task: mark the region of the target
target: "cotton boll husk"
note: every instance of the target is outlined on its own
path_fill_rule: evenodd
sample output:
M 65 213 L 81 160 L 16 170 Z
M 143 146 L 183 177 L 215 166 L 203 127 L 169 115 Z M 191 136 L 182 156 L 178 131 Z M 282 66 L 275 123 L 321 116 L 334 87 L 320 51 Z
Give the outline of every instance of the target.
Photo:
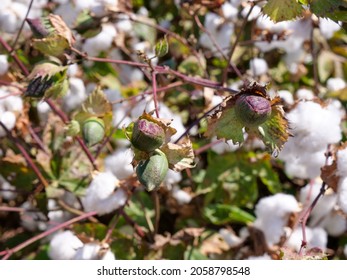
M 83 246 L 83 245 L 82 241 L 73 234 L 73 232 L 72 232 L 68 230 L 65 231 L 56 233 L 53 237 L 50 242 L 50 245 L 48 253 L 49 257 L 54 260 L 69 260 L 73 259 L 78 249 Z
M 271 246 L 279 242 L 281 237 L 284 233 L 284 228 L 288 222 L 289 215 L 294 212 L 298 212 L 300 209 L 298 203 L 295 198 L 291 195 L 283 194 L 277 194 L 272 196 L 271 196 L 260 199 L 255 208 L 256 219 L 254 223 L 255 227 L 263 231 L 268 245 Z
M 0 76 L 6 74 L 6 73 L 8 70 L 9 66 L 7 58 L 7 55 L 2 55 L 1 53 L 0 58 Z
M 227 244 L 228 244 L 231 248 L 239 246 L 244 240 L 236 235 L 235 233 L 225 228 L 221 228 L 219 231 L 219 233 Z
M 347 147 L 343 148 L 345 149 L 339 150 L 337 152 L 337 175 L 343 177 L 347 177 Z
M 342 89 L 346 87 L 346 81 L 341 78 L 329 78 L 327 81 L 327 89 L 331 91 L 337 91 Z
M 179 205 L 182 205 L 190 203 L 192 196 L 188 193 L 182 190 L 176 186 L 174 186 L 171 192 L 173 197 L 174 198 L 175 198 Z
M 64 110 L 68 112 L 73 110 L 79 107 L 87 97 L 86 93 L 86 89 L 84 83 L 81 79 L 73 77 L 69 79 L 69 90 L 63 99 L 63 104 Z
M 117 178 L 121 180 L 125 179 L 130 176 L 134 173 L 134 169 L 131 163 L 133 159 L 133 155 L 131 151 L 131 149 L 125 148 L 120 148 L 122 149 L 118 149 L 113 153 L 105 158 L 105 170 L 108 171 L 112 172 Z
M 255 58 L 251 60 L 250 61 L 250 67 L 251 71 L 254 76 L 259 76 L 267 73 L 268 69 L 268 67 L 267 63 L 264 59 L 260 58 Z
M 5 127 L 10 131 L 15 127 L 16 119 L 16 117 L 14 113 L 10 111 L 5 111 L 7 112 L 2 113 L 0 117 L 0 120 Z M 2 137 L 6 136 L 6 131 L 2 128 L 4 127 L 0 126 L 0 137 Z
M 114 255 L 108 248 L 106 252 L 101 251 L 104 250 L 100 245 L 101 244 L 93 243 L 88 243 L 83 245 L 83 247 L 78 248 L 75 255 L 73 259 L 78 260 L 115 260 L 115 256 Z
M 330 19 L 326 18 L 320 18 L 319 21 L 319 27 L 320 31 L 324 38 L 329 39 L 333 36 L 335 32 L 341 29 L 341 28 L 340 24 Z
M 327 191 L 324 196 L 320 198 L 320 199 L 313 209 L 310 216 L 309 225 L 315 225 L 322 221 L 325 217 L 329 216 L 331 212 L 336 204 L 337 200 L 337 195 L 333 192 Z M 300 190 L 300 202 L 306 206 L 310 205 L 319 193 L 322 185 L 321 179 L 317 179 L 308 184 Z
M 343 177 L 345 178 L 340 179 L 338 187 L 338 204 L 340 208 L 343 212 L 347 214 L 347 177 Z M 346 173 L 346 170 L 345 171 Z

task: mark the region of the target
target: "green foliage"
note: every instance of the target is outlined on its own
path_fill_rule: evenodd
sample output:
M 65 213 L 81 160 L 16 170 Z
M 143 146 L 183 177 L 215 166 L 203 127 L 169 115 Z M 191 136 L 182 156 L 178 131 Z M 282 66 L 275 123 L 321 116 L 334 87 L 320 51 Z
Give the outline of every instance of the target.
M 269 0 L 263 8 L 263 12 L 270 17 L 273 21 L 277 22 L 295 19 L 296 18 L 302 15 L 302 13 L 304 10 L 302 6 L 295 0 Z
M 329 18 L 336 21 L 347 21 L 347 1 L 345 0 L 311 0 L 310 3 L 310 8 L 313 13 L 320 17 Z

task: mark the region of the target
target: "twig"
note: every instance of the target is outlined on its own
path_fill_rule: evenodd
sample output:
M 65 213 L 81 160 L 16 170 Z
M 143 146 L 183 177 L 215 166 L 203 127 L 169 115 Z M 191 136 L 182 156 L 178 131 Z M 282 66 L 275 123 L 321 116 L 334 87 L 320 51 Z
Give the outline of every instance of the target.
M 126 214 L 122 208 L 118 211 L 120 211 L 120 213 L 129 224 L 133 226 L 138 235 L 142 238 L 146 235 L 145 234 L 141 228 L 130 218 L 132 217 L 130 217 Z
M 159 118 L 158 100 L 157 93 L 157 86 L 156 77 L 157 73 L 154 71 L 152 71 L 152 86 L 153 94 L 153 98 L 155 109 L 156 117 Z
M 1 259 L 5 260 L 11 257 L 11 255 L 21 250 L 31 244 L 53 233 L 70 225 L 93 216 L 97 214 L 97 212 L 93 211 L 71 219 L 48 230 L 31 238 L 20 244 L 11 249 L 8 249 L 4 251 L 0 252 L 0 256 L 5 256 Z
M 198 149 L 197 148 L 194 152 L 195 155 L 198 155 L 209 149 L 213 146 L 217 144 L 221 143 L 225 140 L 223 139 L 218 139 L 203 146 Z
M 154 234 L 156 234 L 158 233 L 160 218 L 160 202 L 159 198 L 158 191 L 153 191 L 152 194 L 153 199 L 154 203 L 155 211 L 155 217 L 154 230 Z
M 313 20 L 312 22 L 312 29 L 310 35 L 310 50 L 312 57 L 313 74 L 314 80 L 314 91 L 315 95 L 318 95 L 319 93 L 319 80 L 317 62 L 317 51 L 315 50 L 314 37 L 315 24 Z
M 17 147 L 24 157 L 28 164 L 34 172 L 44 188 L 48 187 L 50 185 L 49 184 L 44 177 L 39 169 L 33 161 L 30 156 L 25 149 L 18 140 L 18 139 L 14 137 L 4 124 L 0 121 L 0 125 L 6 132 L 8 137 L 12 140 L 16 147 Z

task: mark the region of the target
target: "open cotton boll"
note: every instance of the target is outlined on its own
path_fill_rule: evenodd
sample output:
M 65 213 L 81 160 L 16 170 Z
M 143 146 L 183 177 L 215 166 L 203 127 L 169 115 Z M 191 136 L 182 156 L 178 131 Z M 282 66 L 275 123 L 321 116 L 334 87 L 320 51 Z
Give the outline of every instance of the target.
M 319 21 L 319 27 L 320 31 L 324 38 L 329 39 L 333 36 L 335 32 L 341 29 L 341 28 L 340 24 L 330 19 L 326 18 L 320 18 Z
M 173 186 L 173 185 L 178 183 L 182 180 L 182 176 L 180 172 L 176 172 L 170 169 L 169 169 L 166 176 L 164 180 L 166 186 L 168 187 Z
M 114 255 L 110 250 L 111 249 L 106 249 L 106 251 L 97 243 L 88 243 L 83 245 L 83 247 L 78 248 L 75 255 L 73 259 L 78 260 L 115 260 L 115 256 Z
M 294 212 L 298 212 L 300 208 L 294 196 L 280 193 L 267 197 L 260 199 L 255 208 L 256 219 L 253 226 L 263 231 L 268 245 L 271 246 L 279 242 L 281 237 L 285 233 L 284 228 L 288 222 L 289 215 Z
M 244 240 L 238 236 L 233 232 L 225 228 L 221 228 L 219 231 L 219 233 L 227 244 L 232 248 L 235 247 L 239 246 Z
M 10 111 L 5 111 L 7 112 L 2 113 L 0 117 L 0 120 L 5 127 L 9 130 L 11 131 L 15 126 L 16 121 L 16 117 L 14 113 Z M 2 126 L 0 126 L 0 137 L 2 137 L 6 136 L 6 132 Z
M 175 198 L 178 203 L 178 204 L 182 205 L 190 203 L 192 196 L 188 193 L 180 189 L 179 187 L 175 186 L 174 186 L 172 190 L 172 196 Z
M 221 7 L 223 15 L 226 19 L 233 19 L 237 17 L 238 13 L 238 8 L 231 4 L 232 3 L 226 2 L 221 6 Z
M 211 12 L 208 12 L 205 17 L 204 25 L 207 30 L 213 35 L 215 40 L 218 45 L 224 52 L 225 49 L 225 55 L 227 52 L 227 50 L 230 46 L 230 42 L 231 36 L 234 31 L 234 25 L 231 23 L 225 23 L 223 18 L 216 14 Z M 211 50 L 216 57 L 221 55 L 210 38 L 208 34 L 204 33 L 200 36 L 199 41 L 200 45 L 206 48 Z
M 278 95 L 286 104 L 291 105 L 295 104 L 294 103 L 294 100 L 293 95 L 290 91 L 286 90 L 280 90 L 278 91 Z
M 295 94 L 297 99 L 310 100 L 312 100 L 314 98 L 314 94 L 312 90 L 307 89 L 303 88 L 297 90 L 296 94 Z
M 321 227 L 311 228 L 306 226 L 305 231 L 306 229 L 306 234 L 307 248 L 317 247 L 323 250 L 325 250 L 327 246 L 327 242 L 328 238 L 327 232 L 322 228 Z M 302 233 L 302 229 L 301 227 L 297 227 L 292 233 L 288 239 L 285 244 L 286 247 L 289 247 L 293 249 L 298 252 L 300 250 L 302 242 L 303 237 Z
M 295 228 L 286 241 L 284 245 L 286 247 L 288 247 L 298 252 L 300 249 L 302 242 L 302 238 L 303 238 L 302 234 L 302 230 L 300 227 L 296 227 L 298 228 Z M 309 242 L 311 239 L 313 234 L 311 228 L 306 226 L 306 239 L 309 246 Z
M 16 198 L 17 196 L 17 192 L 15 192 L 16 188 L 16 187 L 11 185 L 1 174 L 0 176 L 0 189 L 1 189 L 0 193 L 0 197 L 1 197 L 6 200 L 11 200 Z
M 327 232 L 330 235 L 336 237 L 341 235 L 345 233 L 347 229 L 347 223 L 346 218 L 342 215 L 336 212 L 331 212 L 323 221 L 321 225 Z
M 235 151 L 240 148 L 240 145 L 238 144 L 233 144 L 233 142 L 232 140 L 228 140 L 227 142 L 223 141 L 213 145 L 211 148 L 211 150 L 212 150 L 218 154 L 222 154 L 226 152 L 230 152 Z M 211 140 L 211 143 L 217 140 L 217 137 L 213 137 Z
M 59 232 L 54 235 L 50 242 L 50 246 L 48 252 L 49 257 L 54 260 L 69 260 L 73 259 L 78 249 L 83 246 L 83 244 L 81 240 L 75 236 L 73 232 L 69 230 Z
M 83 46 L 83 51 L 87 52 L 89 56 L 97 56 L 100 52 L 105 51 L 107 51 L 111 46 L 117 34 L 117 32 L 113 24 L 105 24 L 103 25 L 102 26 L 102 31 L 94 37 L 90 38 L 88 38 L 85 42 Z
M 346 81 L 341 78 L 329 78 L 327 81 L 327 86 L 328 90 L 333 91 L 337 91 L 342 89 L 346 87 Z
M 343 212 L 347 214 L 347 177 L 340 179 L 338 187 L 338 204 Z M 346 173 L 346 170 L 345 171 Z
M 251 60 L 250 61 L 250 68 L 254 76 L 259 76 L 267 73 L 268 69 L 268 67 L 267 63 L 264 59 L 260 58 L 255 58 Z
M 336 155 L 337 157 L 337 175 L 343 177 L 347 177 L 347 147 L 343 148 L 345 149 L 339 150 L 338 150 Z
M 252 10 L 249 16 L 248 17 L 248 21 L 251 21 L 255 19 L 261 15 L 261 8 L 257 5 L 255 5 Z M 248 14 L 251 8 L 251 5 L 247 5 L 242 11 L 241 13 L 242 17 L 244 17 L 245 18 Z
M 347 259 L 347 243 L 344 247 L 344 254 Z
M 2 55 L 1 53 L 0 58 L 0 76 L 6 74 L 8 70 L 9 66 L 7 58 L 7 55 Z
M 25 201 L 21 206 L 21 208 L 23 208 L 26 210 L 31 210 L 29 211 L 25 211 L 21 214 L 20 219 L 21 217 L 21 225 L 26 229 L 30 231 L 35 231 L 40 230 L 38 231 L 43 231 L 47 229 L 47 222 L 46 224 L 47 219 L 45 215 L 36 208 L 28 201 Z
M 84 83 L 81 79 L 73 77 L 69 79 L 69 89 L 66 95 L 64 96 L 63 101 L 63 106 L 65 111 L 71 111 L 79 107 L 87 97 L 86 90 Z
M 313 247 L 317 247 L 323 250 L 326 249 L 328 240 L 328 235 L 325 229 L 324 229 L 320 227 L 317 227 L 312 229 L 312 237 L 309 244 Z
M 7 97 L 3 100 L 3 105 L 7 111 L 11 111 L 22 112 L 23 110 L 23 101 L 21 97 L 20 96 L 16 96 L 12 95 Z
M 40 121 L 43 123 L 45 123 L 47 121 L 49 112 L 51 112 L 51 108 L 47 102 L 45 101 L 39 101 L 37 105 L 37 109 Z
M 120 148 L 122 149 L 118 149 L 113 153 L 105 158 L 105 170 L 108 171 L 112 172 L 117 178 L 121 180 L 125 179 L 130 176 L 134 173 L 134 169 L 131 163 L 133 159 L 133 155 L 132 154 L 131 149 L 125 148 Z
M 84 207 L 85 211 L 96 211 L 100 214 L 105 214 L 117 209 L 125 204 L 127 198 L 127 194 L 124 190 L 120 188 L 116 189 L 119 183 L 118 179 L 112 173 L 108 171 L 109 172 L 102 172 L 96 175 L 89 186 L 86 191 L 85 197 L 82 198 L 82 203 Z

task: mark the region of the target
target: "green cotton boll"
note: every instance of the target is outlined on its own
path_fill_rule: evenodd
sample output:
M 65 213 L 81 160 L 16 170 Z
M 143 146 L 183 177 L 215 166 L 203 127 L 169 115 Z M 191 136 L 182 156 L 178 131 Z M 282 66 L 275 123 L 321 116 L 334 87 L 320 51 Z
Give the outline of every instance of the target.
M 103 139 L 105 135 L 105 128 L 104 121 L 101 119 L 96 117 L 93 117 L 89 118 L 83 123 L 82 128 L 82 133 L 83 139 L 88 147 L 94 146 L 96 144 L 103 140 Z
M 152 191 L 158 189 L 161 184 L 165 178 L 169 168 L 168 160 L 165 154 L 159 150 L 156 150 L 152 156 L 151 155 L 149 159 L 141 161 L 140 162 L 137 167 L 136 170 L 137 177 L 141 184 L 143 184 L 147 191 Z

